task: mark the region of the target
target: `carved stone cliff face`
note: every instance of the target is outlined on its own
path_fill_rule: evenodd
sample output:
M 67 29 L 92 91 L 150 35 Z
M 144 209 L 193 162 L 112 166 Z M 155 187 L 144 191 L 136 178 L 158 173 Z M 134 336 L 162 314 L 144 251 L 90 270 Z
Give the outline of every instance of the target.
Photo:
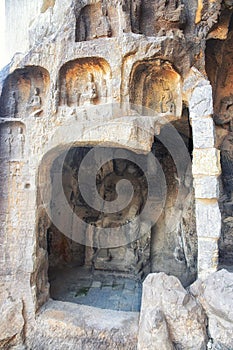
M 39 334 L 44 334 L 41 349 L 47 341 L 48 349 L 63 349 L 66 339 L 70 346 L 85 349 L 95 328 L 91 322 L 85 337 L 80 336 L 85 318 L 77 337 L 73 313 L 76 306 L 48 299 L 54 296 L 50 289 L 63 268 L 84 269 L 91 278 L 99 273 L 106 277 L 110 272 L 140 284 L 149 273 L 162 272 L 176 276 L 186 288 L 199 276 L 204 278 L 217 269 L 219 261 L 226 265 L 232 263 L 233 236 L 232 231 L 233 170 L 232 139 L 233 78 L 232 69 L 232 21 L 233 5 L 231 1 L 209 0 L 152 0 L 84 0 L 80 1 L 60 0 L 25 2 L 18 12 L 16 1 L 12 0 L 7 5 L 8 25 L 9 41 L 17 52 L 12 61 L 1 73 L 0 97 L 1 201 L 0 271 L 1 275 L 0 300 L 6 320 L 14 319 L 11 330 L 0 325 L 0 346 L 7 348 L 26 343 L 29 349 L 36 349 Z M 101 348 L 104 336 L 106 348 L 134 349 L 137 342 L 137 317 L 119 313 L 110 331 L 104 320 L 94 339 L 95 348 Z M 174 336 L 172 326 L 164 325 L 167 336 L 172 333 L 169 349 L 178 344 L 185 349 L 190 342 L 186 331 Z M 83 191 L 93 200 L 93 207 L 86 202 L 80 188 L 80 166 L 94 150 L 94 158 L 84 165 Z M 127 187 L 117 187 L 122 180 L 131 183 L 135 195 L 127 202 L 130 192 Z M 54 322 L 62 326 L 64 320 L 64 329 L 56 328 L 57 340 L 49 334 L 48 321 L 52 329 Z M 203 349 L 208 339 L 202 323 L 200 343 Z M 113 157 L 104 161 L 103 153 L 98 159 L 98 149 L 104 149 Z M 128 204 L 122 209 L 117 201 L 118 196 Z M 132 326 L 131 336 L 124 327 L 124 321 Z M 119 210 L 106 211 L 116 201 Z M 19 39 L 19 33 L 25 33 L 25 39 Z M 101 309 L 101 316 L 106 321 L 106 314 Z M 116 328 L 120 331 L 113 336 L 111 332 Z M 95 191 L 90 179 L 93 174 Z M 83 315 L 90 309 L 81 308 Z M 154 164 L 149 155 L 157 159 Z M 189 349 L 195 349 L 196 344 L 192 344 Z
M 225 8 L 221 14 L 219 26 L 217 24 L 212 36 L 210 32 L 210 38 L 207 42 L 206 51 L 206 71 L 213 87 L 214 107 L 214 119 L 216 126 L 217 147 L 221 150 L 221 162 L 222 172 L 221 181 L 220 204 L 222 215 L 222 235 L 219 243 L 221 263 L 227 265 L 232 263 L 232 230 L 231 226 L 233 210 L 232 196 L 233 190 L 232 176 L 233 172 L 233 165 L 232 160 L 233 154 L 232 131 L 232 62 L 233 58 L 232 53 L 232 19 L 230 11 Z

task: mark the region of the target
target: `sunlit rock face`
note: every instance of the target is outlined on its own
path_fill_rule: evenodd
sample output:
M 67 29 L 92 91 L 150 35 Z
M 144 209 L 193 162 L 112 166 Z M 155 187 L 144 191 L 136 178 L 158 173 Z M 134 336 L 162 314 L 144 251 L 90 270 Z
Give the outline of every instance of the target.
M 215 272 L 223 266 L 231 272 L 233 240 L 233 190 L 232 119 L 233 97 L 231 92 L 233 83 L 232 64 L 232 1 L 208 0 L 169 1 L 113 0 L 64 0 L 24 1 L 9 0 L 6 5 L 7 34 L 6 39 L 11 63 L 0 72 L 0 177 L 1 195 L 0 218 L 1 222 L 0 245 L 0 306 L 3 316 L 0 340 L 0 349 L 125 349 L 185 349 L 226 348 L 232 345 L 221 327 L 226 323 L 227 334 L 231 334 L 231 317 L 226 319 L 225 308 L 222 304 L 220 281 L 232 279 L 230 272 Z M 215 285 L 217 300 L 208 290 L 208 282 Z

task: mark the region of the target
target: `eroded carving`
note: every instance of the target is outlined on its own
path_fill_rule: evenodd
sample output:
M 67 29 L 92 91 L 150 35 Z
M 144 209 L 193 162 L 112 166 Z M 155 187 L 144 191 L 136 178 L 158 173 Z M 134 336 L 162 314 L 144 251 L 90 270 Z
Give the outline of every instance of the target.
M 18 122 L 8 122 L 2 124 L 0 130 L 0 139 L 1 153 L 1 157 L 4 158 L 12 160 L 20 160 L 24 158 L 25 152 L 25 127 L 22 123 Z
M 142 3 L 142 1 L 140 0 L 131 0 L 131 28 L 133 33 L 139 34 L 140 32 L 140 25 L 141 15 L 142 7 L 141 9 Z
M 116 36 L 125 33 L 133 32 L 137 34 L 144 34 L 148 36 L 155 36 L 162 28 L 166 33 L 172 29 L 177 32 L 181 31 L 184 27 L 186 22 L 186 18 L 184 6 L 180 0 L 165 0 L 153 1 L 147 0 L 143 1 L 139 0 L 122 0 L 112 1 L 101 0 L 99 2 L 85 6 L 78 12 L 76 24 L 76 41 L 80 41 L 91 40 L 96 38 Z
M 210 30 L 217 21 L 221 11 L 221 2 L 215 1 L 204 1 L 199 3 L 196 12 L 196 16 L 195 21 L 196 25 L 195 32 L 196 36 L 199 36 L 200 39 L 206 38 Z
M 8 76 L 4 83 L 2 93 L 0 100 L 0 116 L 4 118 L 22 118 L 27 117 L 29 112 L 34 112 L 41 109 L 42 102 L 46 100 L 47 96 L 47 92 L 49 85 L 49 75 L 47 71 L 41 67 L 36 66 L 30 67 L 32 66 L 21 69 L 18 69 Z
M 12 148 L 14 140 L 14 137 L 12 133 L 12 129 L 10 127 L 8 130 L 8 133 L 5 139 L 5 141 L 7 144 L 8 153 L 9 157 L 12 155 Z
M 17 106 L 16 95 L 15 91 L 13 91 L 10 96 L 9 101 L 9 118 L 14 118 L 16 116 L 17 110 Z
M 98 99 L 97 88 L 94 79 L 94 77 L 92 73 L 89 73 L 88 76 L 88 82 L 84 91 L 81 95 L 81 103 L 84 104 L 89 103 L 93 103 L 93 102 L 97 97 Z M 75 90 L 76 96 L 79 94 Z
M 111 23 L 113 18 L 117 17 L 117 14 L 113 7 L 109 5 L 107 1 L 104 0 L 99 3 L 87 5 L 83 8 L 81 10 L 77 18 L 76 29 L 76 41 L 83 41 L 90 40 L 103 37 L 111 37 L 113 34 L 113 29 Z M 109 16 L 109 12 L 112 14 Z
M 102 14 L 97 27 L 96 28 L 96 37 L 100 37 L 105 36 L 110 37 L 112 36 L 112 32 L 110 20 L 108 16 L 107 2 L 102 2 L 101 6 Z
M 229 127 L 230 131 L 233 131 L 233 95 L 229 95 L 231 96 L 224 97 L 220 102 L 219 113 L 216 114 L 214 119 L 215 119 L 216 124 L 222 125 L 225 124 L 229 124 Z
M 70 62 L 63 66 L 60 72 L 60 105 L 77 106 L 88 104 L 95 104 L 103 102 L 106 102 L 106 99 L 109 94 L 108 91 L 107 80 L 108 82 L 111 74 L 109 65 L 105 60 L 98 58 L 90 58 L 86 59 L 81 59 Z
M 131 76 L 130 91 L 130 101 L 134 104 L 139 106 L 141 105 L 152 109 L 161 114 L 168 115 L 179 116 L 181 112 L 182 101 L 178 92 L 180 89 L 180 78 L 179 76 L 168 62 L 163 61 L 159 59 L 157 59 L 152 62 L 146 62 L 136 65 Z
M 31 98 L 28 103 L 28 109 L 30 109 L 34 111 L 38 111 L 36 110 L 40 109 L 41 105 L 41 101 L 40 92 L 39 88 L 36 88 L 35 87 L 34 92 Z
M 24 131 L 22 127 L 19 127 L 18 130 L 17 141 L 18 139 L 18 145 L 20 153 L 21 158 L 25 157 L 24 156 L 24 154 L 25 140 Z
M 64 78 L 61 83 L 60 96 L 61 100 L 61 104 L 66 105 L 68 101 L 67 100 L 67 94 L 66 79 Z
M 172 29 L 177 31 L 183 29 L 186 22 L 186 18 L 184 6 L 180 0 L 177 1 L 173 0 L 163 0 L 155 1 L 146 0 L 142 2 L 140 10 L 141 17 L 140 24 L 140 31 L 144 34 L 148 36 L 153 36 L 158 34 L 162 28 L 165 33 Z
M 175 104 L 172 92 L 169 87 L 168 84 L 163 84 L 164 88 L 161 101 L 161 112 L 164 113 L 168 113 L 176 115 L 175 114 Z
M 40 91 L 39 88 L 35 88 L 32 96 L 29 101 L 27 105 L 27 109 L 32 116 L 38 116 L 40 115 L 42 111 L 41 105 L 42 101 L 41 103 Z

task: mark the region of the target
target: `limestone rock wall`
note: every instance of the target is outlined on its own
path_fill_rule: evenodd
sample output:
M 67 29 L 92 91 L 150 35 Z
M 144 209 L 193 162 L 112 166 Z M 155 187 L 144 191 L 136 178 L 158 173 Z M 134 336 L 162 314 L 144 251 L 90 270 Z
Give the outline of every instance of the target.
M 232 233 L 232 217 L 233 213 L 232 194 L 232 138 L 232 115 L 231 111 L 232 105 L 232 81 L 231 74 L 232 50 L 232 18 L 227 3 L 223 8 L 219 24 L 214 31 L 207 43 L 206 52 L 206 70 L 213 87 L 214 107 L 214 119 L 216 126 L 216 132 L 217 138 L 216 143 L 221 153 L 221 162 L 222 172 L 220 192 L 220 206 L 222 214 L 222 235 L 219 243 L 221 264 L 226 265 L 232 264 L 232 248 L 233 244 Z
M 161 161 L 168 190 L 162 214 L 146 234 L 150 237 L 150 257 L 147 249 L 142 262 L 150 260 L 150 272 L 163 272 L 176 275 L 184 285 L 190 284 L 198 276 L 204 278 L 217 269 L 219 252 L 218 246 L 221 228 L 218 180 L 221 171 L 219 147 L 222 155 L 223 183 L 221 207 L 223 215 L 222 237 L 220 243 L 220 253 L 231 263 L 231 206 L 230 197 L 231 155 L 228 147 L 231 142 L 231 97 L 229 93 L 232 84 L 231 69 L 231 25 L 232 1 L 208 0 L 169 1 L 67 0 L 22 1 L 20 7 L 17 1 L 10 0 L 7 5 L 9 45 L 11 53 L 20 51 L 1 75 L 0 93 L 1 198 L 0 275 L 0 306 L 6 321 L 2 327 L 0 346 L 8 348 L 18 345 L 34 348 L 38 340 L 35 330 L 41 326 L 41 349 L 56 327 L 63 347 L 65 343 L 62 327 L 66 315 L 63 304 L 47 304 L 49 297 L 48 268 L 49 264 L 49 232 L 53 228 L 52 221 L 47 215 L 54 207 L 51 203 L 52 183 L 51 170 L 55 161 L 71 147 L 94 147 L 98 144 L 126 149 L 133 153 L 146 155 L 152 150 Z M 165 342 L 170 350 L 173 346 L 189 349 L 188 326 L 193 332 L 192 344 L 197 344 L 201 350 L 208 341 L 204 328 L 206 317 L 197 301 L 188 295 L 175 279 L 173 299 L 168 306 L 169 323 L 164 309 L 158 308 L 154 288 L 150 285 L 152 309 L 149 320 L 153 315 L 156 328 L 161 327 L 164 340 L 171 331 L 173 337 Z M 88 336 L 77 345 L 75 337 L 84 331 L 77 325 L 77 320 L 72 318 L 73 337 L 69 344 L 82 347 L 85 341 L 95 330 L 88 328 Z M 114 341 L 100 342 L 101 329 L 96 337 L 99 348 L 109 345 L 127 349 L 126 341 L 117 335 Z M 174 320 L 180 320 L 175 306 L 180 304 L 185 323 L 181 333 L 175 329 Z M 133 332 L 128 348 L 135 348 L 137 340 L 137 314 L 133 322 Z M 148 212 L 156 216 L 161 210 L 156 201 L 156 193 L 152 195 L 152 202 Z M 71 222 L 57 212 L 58 224 L 62 227 Z M 111 166 L 103 170 L 103 178 L 112 173 Z M 78 246 L 73 250 L 78 252 L 81 264 L 83 250 Z M 65 181 L 67 194 L 71 194 L 72 184 Z M 173 139 L 172 124 L 176 127 L 178 139 Z M 103 329 L 110 339 L 112 330 L 110 326 Z M 57 199 L 64 189 L 55 186 Z M 170 156 L 159 145 L 159 141 L 169 149 Z M 213 120 L 213 105 L 217 134 L 217 145 Z M 103 268 L 103 255 L 95 263 Z M 135 248 L 130 246 L 128 250 L 135 259 Z M 148 166 L 147 179 L 154 178 Z M 6 326 L 13 318 L 11 332 Z M 39 319 L 35 316 L 41 309 L 43 314 Z M 94 345 L 87 340 L 86 349 Z M 64 210 L 70 210 L 70 205 L 64 204 Z M 196 310 L 193 321 L 190 311 Z M 54 242 L 63 247 L 60 239 Z M 228 65 L 224 68 L 224 56 Z M 140 249 L 148 245 L 142 242 Z M 48 305 L 53 311 L 45 311 Z M 52 260 L 57 262 L 58 254 Z

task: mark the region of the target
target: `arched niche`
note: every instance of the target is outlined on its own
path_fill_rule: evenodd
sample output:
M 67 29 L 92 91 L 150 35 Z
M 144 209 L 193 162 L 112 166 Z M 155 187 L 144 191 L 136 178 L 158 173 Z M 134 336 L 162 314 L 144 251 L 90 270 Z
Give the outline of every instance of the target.
M 136 105 L 149 108 L 161 114 L 174 116 L 175 117 L 180 117 L 182 112 L 181 82 L 181 78 L 169 62 L 158 59 L 148 61 L 138 62 L 133 66 L 130 78 L 130 86 L 129 90 L 130 98 L 130 102 Z
M 107 97 L 111 95 L 110 89 L 111 75 L 111 70 L 109 65 L 105 59 L 96 57 L 89 58 L 82 58 L 68 62 L 60 69 L 59 78 L 60 101 L 60 105 L 77 106 L 87 104 L 93 104 L 104 103 L 107 101 Z
M 0 158 L 3 160 L 7 160 L 18 161 L 24 159 L 25 153 L 25 133 L 26 129 L 25 125 L 21 122 L 17 121 L 5 121 L 0 124 L 0 142 L 1 156 Z
M 46 101 L 50 80 L 49 74 L 47 70 L 41 67 L 37 66 L 27 66 L 27 67 L 20 69 L 15 70 L 14 72 L 7 77 L 4 83 L 2 93 L 0 99 L 0 116 L 4 118 L 22 118 L 27 115 L 36 113 L 42 113 L 43 105 Z
M 141 0 L 140 17 L 140 32 L 147 36 L 154 36 L 158 34 L 165 35 L 167 30 L 176 29 L 183 29 L 186 20 L 185 15 L 185 11 L 184 6 L 180 0 L 164 0 L 160 1 L 154 0 Z
M 50 296 L 55 299 L 81 303 L 85 301 L 80 294 L 84 287 L 83 282 L 83 275 L 87 281 L 95 282 L 97 277 L 104 287 L 104 281 L 112 280 L 114 284 L 110 285 L 113 294 L 120 294 L 113 289 L 118 285 L 130 282 L 134 289 L 141 285 L 141 281 L 150 271 L 150 232 L 138 221 L 133 221 L 138 214 L 142 211 L 147 197 L 147 183 L 144 173 L 136 163 L 137 154 L 129 150 L 125 153 L 126 159 L 122 159 L 125 149 L 106 147 L 113 159 L 105 163 L 96 174 L 96 185 L 100 194 L 106 201 L 116 199 L 116 183 L 122 179 L 128 179 L 134 188 L 134 195 L 129 204 L 121 211 L 111 214 L 96 210 L 87 205 L 80 192 L 78 178 L 78 172 L 82 161 L 93 148 L 85 145 L 79 147 L 77 143 L 77 147 L 71 147 L 64 157 L 64 150 L 63 146 L 58 147 L 45 154 L 40 165 L 38 182 L 37 215 L 36 234 L 37 238 L 35 268 L 31 278 L 32 286 L 35 293 L 37 309 L 49 298 L 49 281 L 50 283 Z M 95 237 L 95 231 L 98 227 L 113 228 L 116 241 L 122 225 L 128 225 L 123 232 L 127 242 L 130 235 L 127 227 L 139 238 L 125 245 L 113 243 L 99 248 L 94 244 L 90 245 L 90 236 Z M 60 226 L 56 220 L 52 222 L 43 205 L 43 192 L 47 192 L 45 203 L 57 210 L 59 203 L 67 202 L 71 215 L 66 216 L 67 212 L 59 209 L 59 215 L 67 230 L 60 230 Z M 132 301 L 132 310 L 125 309 L 123 305 L 118 308 L 110 303 L 108 308 L 114 308 L 127 311 L 139 311 L 141 291 L 141 286 L 135 293 L 136 299 Z M 62 187 L 64 194 L 58 189 L 56 179 L 57 174 L 62 168 Z M 87 163 L 85 169 L 87 173 L 93 172 L 94 163 Z M 77 225 L 75 216 L 77 216 L 88 225 Z M 100 307 L 94 299 L 90 305 Z M 67 294 L 67 288 L 71 290 L 70 298 Z M 89 245 L 84 245 L 84 240 L 89 241 Z M 145 161 L 146 166 L 146 155 L 141 155 Z M 77 281 L 72 280 L 75 274 Z M 91 186 L 87 182 L 87 187 Z
M 220 149 L 221 169 L 222 171 L 220 179 L 220 196 L 219 205 L 222 216 L 222 225 L 221 236 L 219 242 L 219 264 L 225 266 L 233 264 L 233 231 L 232 227 L 233 205 L 233 118 L 233 29 L 233 17 L 231 11 L 225 10 L 223 19 L 225 23 L 217 24 L 217 30 L 214 32 L 215 36 L 211 32 L 212 38 L 207 41 L 205 56 L 206 54 L 205 66 L 207 74 L 212 86 L 213 90 L 214 118 L 216 137 L 216 147 Z
M 112 6 L 111 1 L 97 1 L 97 2 L 89 4 L 85 6 L 79 11 L 77 11 L 76 20 L 76 27 L 75 40 L 76 42 L 85 41 L 91 40 L 103 37 L 111 37 L 117 35 L 118 25 L 118 15 L 116 6 Z

